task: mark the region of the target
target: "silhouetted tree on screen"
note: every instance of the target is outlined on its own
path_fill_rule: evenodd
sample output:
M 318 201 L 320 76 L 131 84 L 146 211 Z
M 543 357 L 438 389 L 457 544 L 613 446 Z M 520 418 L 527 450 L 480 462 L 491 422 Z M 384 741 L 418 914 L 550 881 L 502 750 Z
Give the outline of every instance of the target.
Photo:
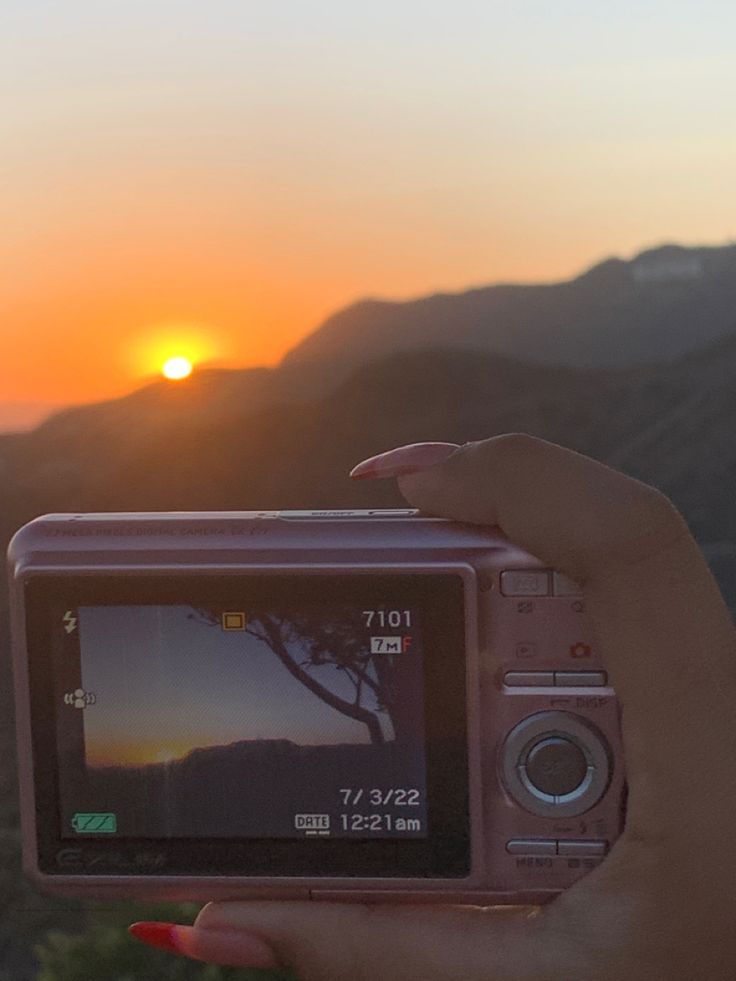
M 398 698 L 398 692 L 402 690 L 402 678 L 411 668 L 406 654 L 392 655 L 388 654 L 372 655 L 365 637 L 365 626 L 358 613 L 354 618 L 345 616 L 334 622 L 319 615 L 292 615 L 281 617 L 271 613 L 249 618 L 245 632 L 268 646 L 290 673 L 310 691 L 331 707 L 366 726 L 373 744 L 382 744 L 386 741 L 379 717 L 383 713 L 389 716 L 396 740 L 417 733 L 414 715 L 416 698 Z M 340 696 L 314 675 L 315 669 L 331 665 L 352 683 L 354 694 L 350 700 Z M 196 619 L 215 627 L 220 625 L 219 615 L 209 610 L 198 609 Z

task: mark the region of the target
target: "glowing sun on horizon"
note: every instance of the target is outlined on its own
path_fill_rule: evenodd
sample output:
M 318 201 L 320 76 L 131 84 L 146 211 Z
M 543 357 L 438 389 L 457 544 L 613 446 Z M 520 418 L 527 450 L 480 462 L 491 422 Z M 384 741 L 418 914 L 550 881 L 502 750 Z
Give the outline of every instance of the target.
M 190 376 L 192 372 L 193 368 L 192 362 L 187 358 L 182 356 L 175 356 L 167 359 L 162 366 L 162 373 L 164 377 L 170 380 L 181 380 Z

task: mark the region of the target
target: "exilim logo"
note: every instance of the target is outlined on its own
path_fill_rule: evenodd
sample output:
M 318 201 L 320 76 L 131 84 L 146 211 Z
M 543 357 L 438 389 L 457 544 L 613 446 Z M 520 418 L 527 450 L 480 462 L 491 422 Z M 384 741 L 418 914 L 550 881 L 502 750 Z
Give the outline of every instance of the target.
M 125 855 L 122 851 L 67 847 L 58 851 L 55 856 L 56 865 L 61 869 L 74 869 L 88 871 L 97 868 L 108 870 L 113 874 L 118 871 L 125 871 L 132 872 L 154 868 L 159 869 L 167 865 L 167 856 L 165 852 L 157 851 L 146 851 Z

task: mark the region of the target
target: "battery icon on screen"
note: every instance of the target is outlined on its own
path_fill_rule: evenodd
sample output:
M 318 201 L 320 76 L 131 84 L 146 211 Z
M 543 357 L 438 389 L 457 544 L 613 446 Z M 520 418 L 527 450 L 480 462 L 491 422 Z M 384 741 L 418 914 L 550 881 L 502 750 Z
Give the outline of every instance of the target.
M 82 834 L 87 833 L 113 833 L 117 831 L 116 813 L 86 813 L 78 812 L 73 815 L 71 822 L 72 828 L 77 832 Z

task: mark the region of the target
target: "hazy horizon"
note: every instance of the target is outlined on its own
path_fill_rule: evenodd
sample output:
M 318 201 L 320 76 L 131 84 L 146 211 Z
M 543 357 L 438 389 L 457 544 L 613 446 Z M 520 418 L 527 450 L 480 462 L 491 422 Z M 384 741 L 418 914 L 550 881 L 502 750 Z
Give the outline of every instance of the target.
M 129 389 L 105 396 L 96 396 L 87 400 L 74 399 L 64 403 L 45 403 L 37 400 L 26 402 L 19 400 L 5 402 L 0 397 L 0 434 L 25 432 L 34 428 L 57 411 L 80 404 L 87 404 L 101 401 L 108 397 L 120 397 L 134 391 L 147 382 L 154 380 L 156 376 L 152 375 L 146 378 L 137 379 Z M 261 365 L 251 364 L 247 365 L 218 363 L 218 367 L 223 367 L 236 369 L 246 367 L 276 367 L 280 361 L 282 357 L 270 364 Z M 494 282 L 467 284 L 449 292 L 460 292 L 478 287 L 498 285 Z M 371 298 L 400 302 L 417 298 L 415 295 L 405 296 L 384 296 Z M 592 260 L 571 275 L 571 278 L 610 256 L 604 256 Z M 300 337 L 295 338 L 295 345 L 320 325 L 315 324 Z M 358 302 L 366 297 L 356 296 L 344 305 Z M 658 246 L 653 245 L 637 249 L 636 253 Z M 542 280 L 530 281 L 526 285 L 539 284 Z M 426 295 L 440 291 L 429 289 Z M 328 311 L 326 317 L 338 311 Z M 289 352 L 287 348 L 281 356 Z M 516 284 L 523 284 L 520 279 Z
M 160 374 L 152 373 L 134 380 L 128 389 L 95 396 L 86 399 L 75 397 L 66 402 L 46 402 L 38 400 L 17 400 L 5 401 L 0 396 L 0 435 L 26 432 L 31 430 L 56 412 L 73 406 L 100 402 L 112 398 L 122 397 L 135 391 L 146 384 L 160 379 Z M 597 264 L 612 258 L 629 260 L 642 253 L 668 245 L 675 245 L 686 248 L 715 248 L 733 245 L 735 240 L 725 240 L 721 242 L 705 242 L 689 243 L 662 242 L 644 245 L 628 255 L 604 255 L 592 259 L 568 276 L 550 280 L 513 280 L 514 285 L 539 285 L 545 283 L 563 282 L 575 278 Z M 411 301 L 422 295 L 430 296 L 440 292 L 459 294 L 467 290 L 498 285 L 508 285 L 512 280 L 469 283 L 454 290 L 443 291 L 430 289 L 424 294 L 401 296 L 383 296 L 370 298 L 397 302 Z M 287 348 L 277 360 L 269 364 L 243 364 L 218 360 L 201 364 L 200 368 L 214 367 L 237 370 L 243 368 L 265 367 L 275 368 L 291 348 Z M 293 343 L 297 344 L 315 330 L 320 324 L 315 324 Z M 356 296 L 344 305 L 358 302 L 366 297 Z M 328 311 L 327 317 L 334 314 L 337 310 Z M 187 384 L 184 382 L 171 382 L 171 384 Z
M 327 705 L 291 675 L 272 650 L 247 632 L 227 631 L 200 621 L 191 607 L 181 606 L 82 606 L 79 610 L 82 686 L 96 695 L 97 702 L 85 710 L 83 717 L 87 761 L 93 766 L 158 762 L 181 758 L 194 749 L 248 740 L 288 738 L 300 745 L 362 744 L 371 742 L 365 725 Z M 334 694 L 352 700 L 354 686 L 331 664 L 310 673 Z M 389 718 L 377 713 L 386 738 L 393 737 Z M 242 600 L 247 605 L 247 589 Z

